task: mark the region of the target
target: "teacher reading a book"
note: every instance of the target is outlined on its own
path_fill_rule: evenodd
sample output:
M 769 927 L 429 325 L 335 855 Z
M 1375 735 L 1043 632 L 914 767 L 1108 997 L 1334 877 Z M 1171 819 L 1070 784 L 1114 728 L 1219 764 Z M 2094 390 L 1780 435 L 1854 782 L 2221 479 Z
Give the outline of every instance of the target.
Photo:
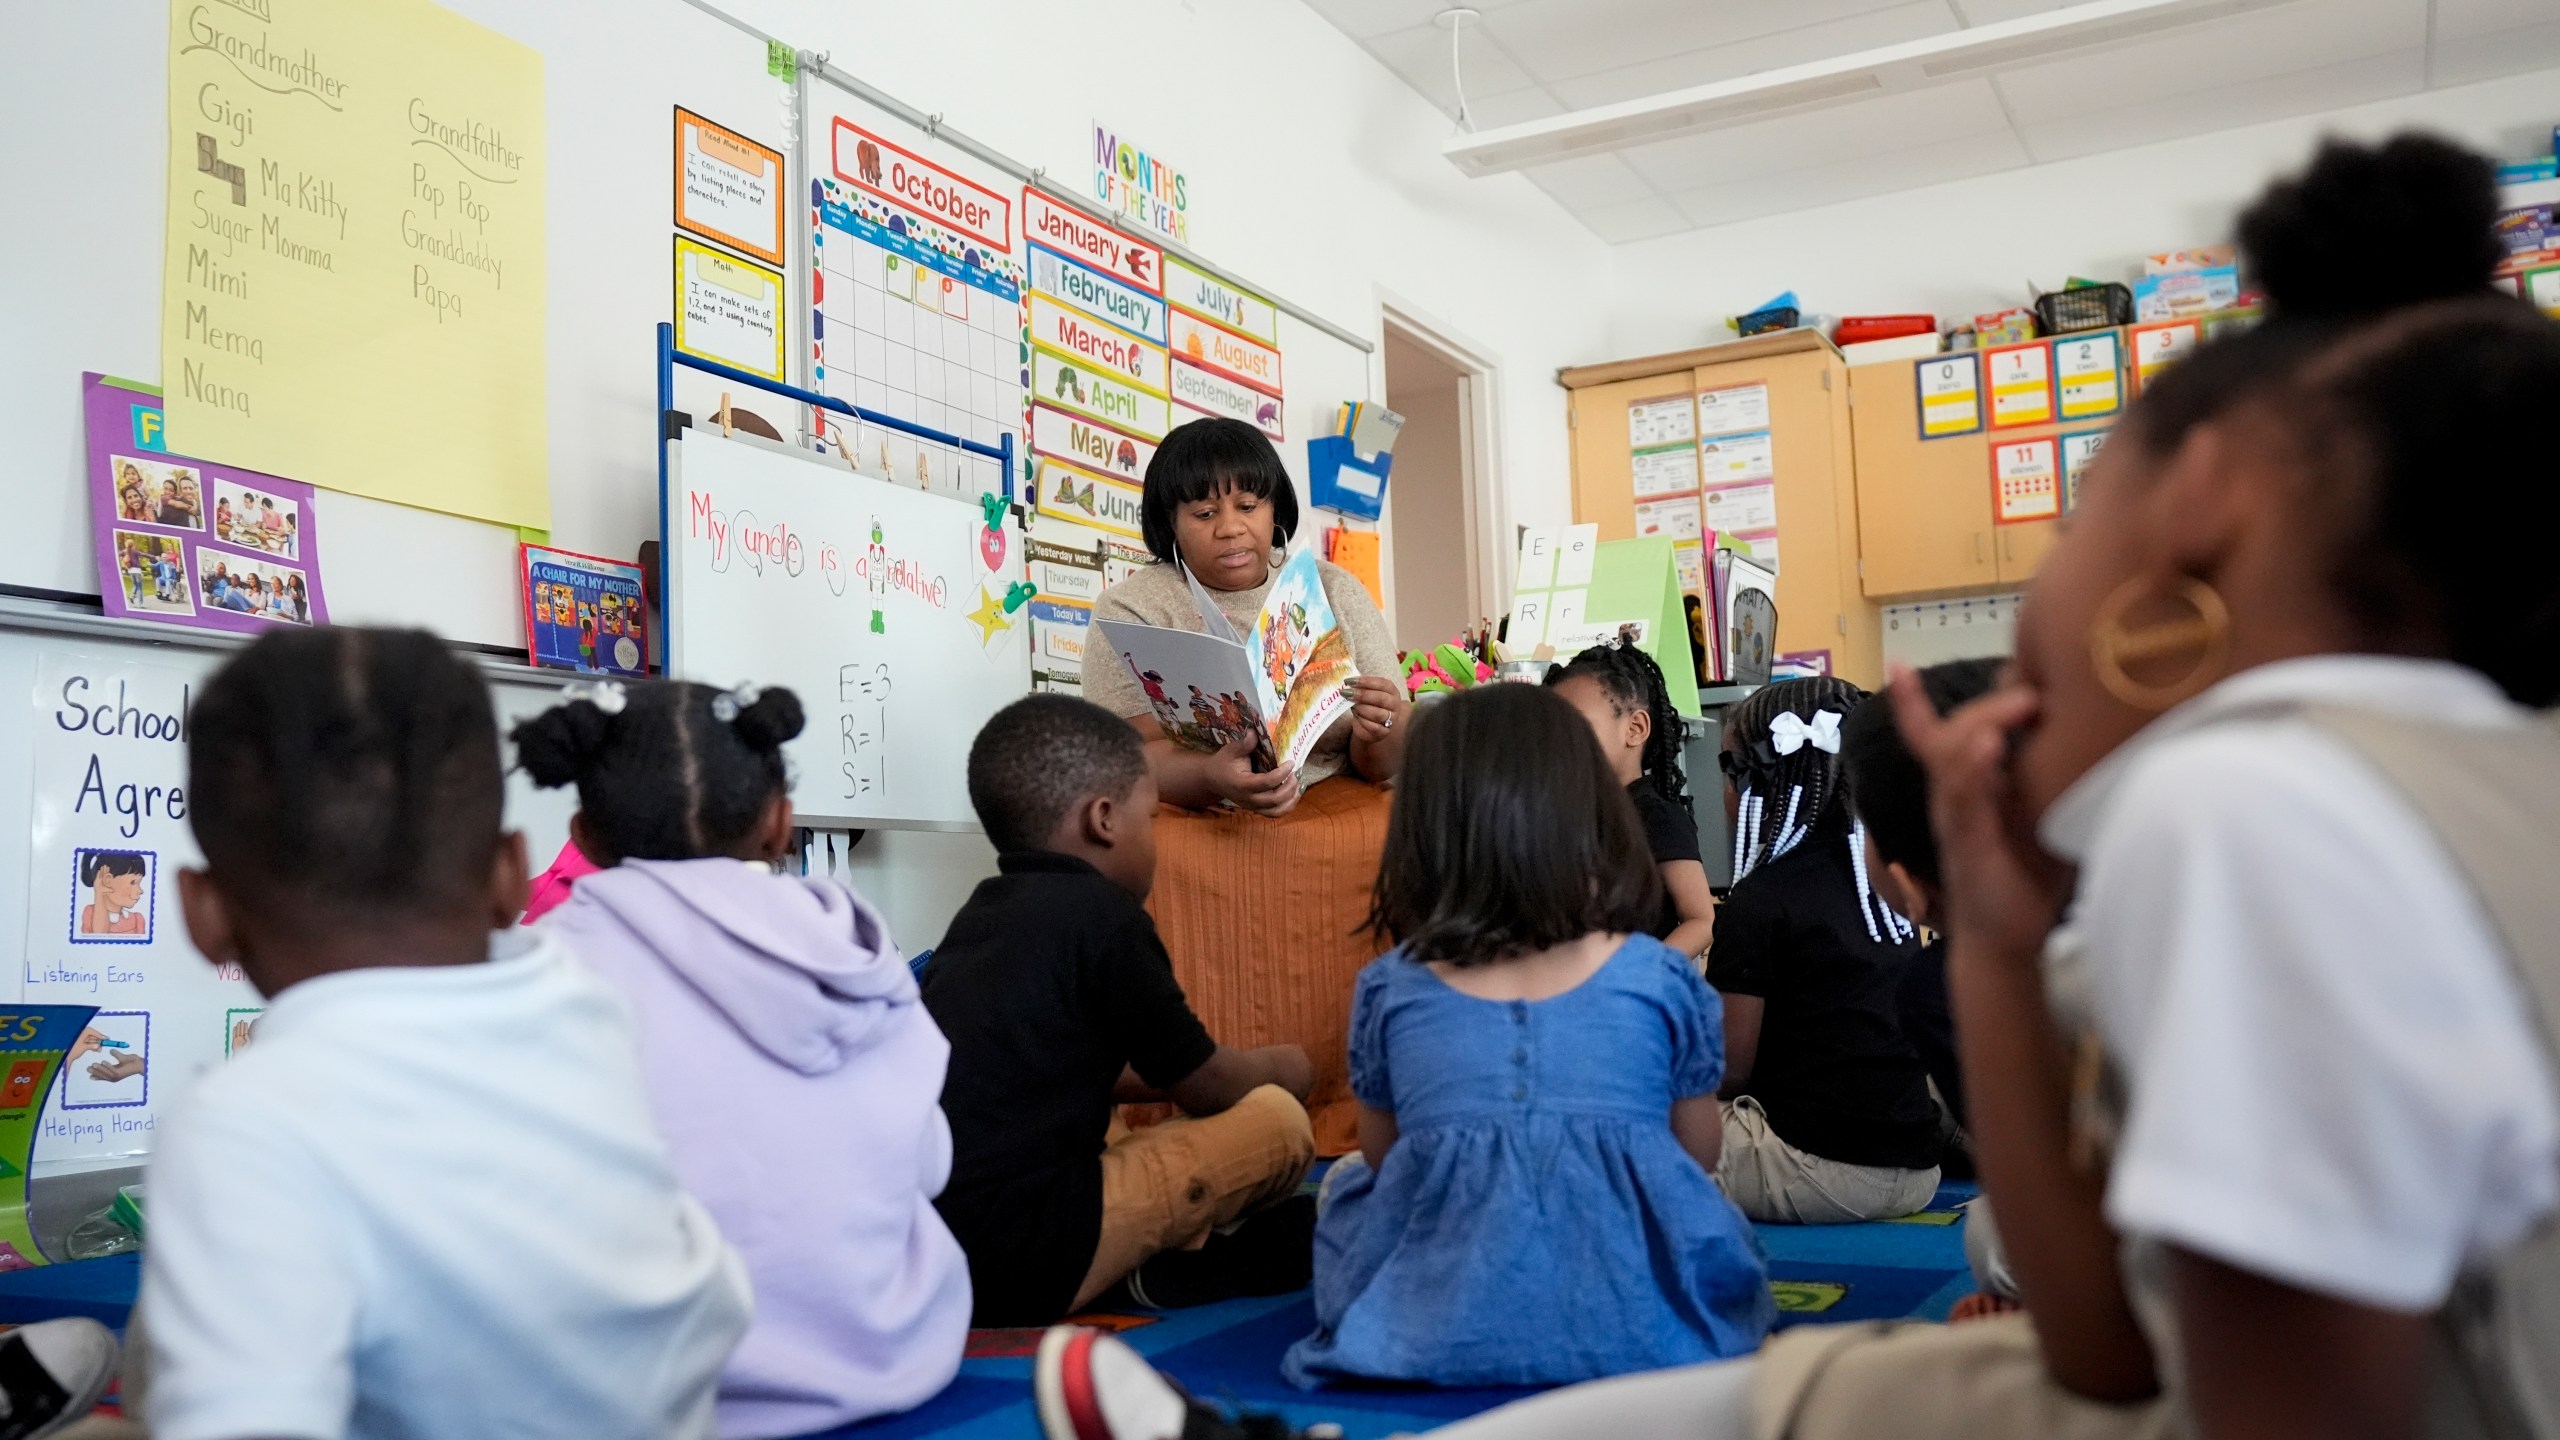
M 1141 533 L 1157 561 L 1103 592 L 1093 618 L 1200 632 L 1206 628 L 1183 569 L 1196 577 L 1238 635 L 1252 633 L 1299 517 L 1295 489 L 1275 449 L 1254 426 L 1231 419 L 1200 419 L 1178 427 L 1167 436 L 1145 471 Z M 1290 811 L 1306 791 L 1348 769 L 1373 783 L 1392 780 L 1401 756 L 1406 702 L 1398 657 L 1379 607 L 1358 579 L 1342 568 L 1318 561 L 1323 587 L 1360 673 L 1347 684 L 1353 709 L 1329 729 L 1296 773 L 1283 766 L 1257 773 L 1251 742 L 1237 742 L 1213 753 L 1186 748 L 1163 732 L 1142 683 L 1112 646 L 1088 641 L 1082 675 L 1084 696 L 1124 717 L 1146 737 L 1150 768 L 1166 803 L 1202 811 L 1223 805 L 1274 817 Z
M 1356 576 L 1319 561 L 1320 582 L 1359 675 L 1346 684 L 1352 711 L 1331 724 L 1300 766 L 1256 771 L 1250 742 L 1211 752 L 1185 748 L 1165 735 L 1141 680 L 1096 628 L 1088 633 L 1082 680 L 1083 696 L 1124 717 L 1146 737 L 1150 769 L 1169 808 L 1158 819 L 1159 870 L 1150 905 L 1191 1004 L 1212 1032 L 1238 1044 L 1297 1042 L 1317 1061 L 1316 1085 L 1307 1102 L 1321 1153 L 1340 1154 L 1354 1146 L 1356 1118 L 1342 1059 L 1354 976 L 1376 951 L 1359 933 L 1383 846 L 1388 801 L 1382 785 L 1396 775 L 1409 725 L 1398 655 L 1377 604 Z M 1202 418 L 1171 431 L 1146 469 L 1141 531 L 1156 561 L 1103 591 L 1093 617 L 1196 632 L 1207 631 L 1186 568 L 1238 635 L 1251 635 L 1300 518 L 1296 491 L 1273 446 L 1251 424 Z

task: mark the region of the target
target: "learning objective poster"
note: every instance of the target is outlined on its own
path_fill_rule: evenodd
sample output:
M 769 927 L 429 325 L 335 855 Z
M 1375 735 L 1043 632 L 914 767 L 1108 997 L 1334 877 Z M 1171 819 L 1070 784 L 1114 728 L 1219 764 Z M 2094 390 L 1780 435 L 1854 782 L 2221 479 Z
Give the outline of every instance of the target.
M 17 996 L 26 1003 L 94 1006 L 98 1011 L 68 1047 L 55 1103 L 40 1116 L 33 1157 L 39 1163 L 131 1156 L 149 1151 L 159 1114 L 196 1076 L 252 1037 L 263 1002 L 235 969 L 217 971 L 189 943 L 179 908 L 176 873 L 199 862 L 186 811 L 186 714 L 201 672 L 134 662 L 100 653 L 50 651 L 40 656 L 33 696 L 29 870 L 26 879 L 26 950 Z

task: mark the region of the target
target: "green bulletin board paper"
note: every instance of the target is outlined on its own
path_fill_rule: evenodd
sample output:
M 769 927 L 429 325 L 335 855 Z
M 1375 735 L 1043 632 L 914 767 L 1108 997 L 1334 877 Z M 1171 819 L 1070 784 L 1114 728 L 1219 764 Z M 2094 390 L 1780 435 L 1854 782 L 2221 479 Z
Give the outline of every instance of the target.
M 1673 707 L 1692 717 L 1700 713 L 1687 621 L 1677 577 L 1672 538 L 1659 536 L 1602 542 L 1595 552 L 1590 590 L 1584 613 L 1587 623 L 1645 621 L 1645 632 L 1641 647 L 1662 668 Z
M 98 1009 L 74 1004 L 0 1007 L 0 1271 L 49 1264 L 34 1240 L 27 1216 L 27 1172 L 43 1114 L 64 1057 Z

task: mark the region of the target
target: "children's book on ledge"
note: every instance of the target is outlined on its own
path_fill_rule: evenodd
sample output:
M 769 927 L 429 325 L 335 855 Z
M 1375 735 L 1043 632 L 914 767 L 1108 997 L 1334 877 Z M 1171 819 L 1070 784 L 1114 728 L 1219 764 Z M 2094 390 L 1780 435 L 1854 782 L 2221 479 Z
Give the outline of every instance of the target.
M 1212 752 L 1244 738 L 1255 745 L 1255 769 L 1299 768 L 1331 724 L 1352 707 L 1343 685 L 1358 673 L 1348 643 L 1323 589 L 1314 553 L 1309 549 L 1292 556 L 1279 572 L 1250 635 L 1239 637 L 1197 578 L 1188 576 L 1205 633 L 1108 620 L 1093 623 L 1141 684 L 1167 737 L 1189 748 Z

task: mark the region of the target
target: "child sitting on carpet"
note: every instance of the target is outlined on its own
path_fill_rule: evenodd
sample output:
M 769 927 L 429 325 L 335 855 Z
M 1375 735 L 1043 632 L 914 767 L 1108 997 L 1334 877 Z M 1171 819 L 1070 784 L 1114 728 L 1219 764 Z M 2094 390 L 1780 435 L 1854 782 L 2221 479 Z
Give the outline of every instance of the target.
M 1658 664 L 1635 645 L 1621 641 L 1587 648 L 1567 665 L 1549 670 L 1545 683 L 1582 713 L 1595 732 L 1617 778 L 1633 802 L 1665 893 L 1658 917 L 1646 930 L 1678 953 L 1701 965 L 1714 930 L 1714 906 L 1680 758 L 1683 730 Z
M 603 682 L 514 728 L 519 763 L 538 786 L 576 785 L 580 806 L 569 827 L 576 850 L 599 865 L 542 924 L 596 969 L 635 1013 L 650 1105 L 684 1181 L 743 1252 L 756 1298 L 757 1317 L 721 1375 L 720 1434 L 733 1440 L 805 1434 L 911 1408 L 941 1391 L 958 1371 L 971 1309 L 966 1259 L 930 1202 L 950 1173 L 950 1137 L 938 1101 L 949 1051 L 880 915 L 845 887 L 773 872 L 795 834 L 782 748 L 804 725 L 801 704 L 789 689 L 719 691 L 693 682 Z
M 1772 1300 L 1746 1224 L 1712 1179 L 1722 1132 L 1716 1093 L 1724 1065 L 1718 1000 L 1686 959 L 1645 934 L 1662 901 L 1634 807 L 1574 708 L 1542 689 L 1502 685 L 1461 693 L 1422 713 L 1406 755 L 1369 923 L 1397 947 L 1360 974 L 1349 1042 L 1362 1146 L 1328 1176 L 1318 1228 L 1314 1333 L 1290 1350 L 1283 1371 L 1301 1386 L 1349 1378 L 1461 1386 L 1556 1384 L 1751 1352 L 1773 1320 Z
M 1139 1304 L 1177 1304 L 1295 1289 L 1306 1282 L 1312 1206 L 1290 1201 L 1314 1155 L 1304 1099 L 1313 1078 L 1307 1055 L 1294 1044 L 1239 1051 L 1217 1044 L 1189 1008 L 1143 901 L 1154 881 L 1156 788 L 1137 731 L 1102 708 L 1072 697 L 1036 694 L 1005 707 L 976 736 L 967 762 L 970 799 L 998 853 L 999 874 L 982 882 L 952 923 L 925 978 L 924 1001 L 953 1046 L 943 1101 L 955 1146 L 952 1181 L 937 1203 L 969 1257 L 979 1325 L 1052 1323 L 1124 1280 Z M 1189 1117 L 1111 1138 L 1115 1101 L 1169 1099 Z
M 1919 948 L 1914 928 L 1869 885 L 1863 837 L 1836 784 L 1842 722 L 1865 693 L 1838 678 L 1771 683 L 1727 711 L 1721 756 L 1734 839 L 1733 888 L 1720 912 L 1706 978 L 1725 996 L 1727 1056 L 1725 1148 L 1718 1178 L 1743 1211 L 1759 1221 L 1835 1223 L 1900 1217 L 1924 1209 L 1940 1184 L 1941 1121 L 1922 1062 L 1901 1031 L 1896 989 Z
M 1930 826 L 1927 776 L 1899 736 L 1889 695 L 1877 694 L 1860 703 L 1843 723 L 1840 763 L 1844 792 L 1866 839 L 1862 858 L 1870 885 L 1889 907 L 1929 936 L 1925 945 L 1904 969 L 1895 997 L 1903 1034 L 1921 1060 L 1948 1120 L 1949 1140 L 1940 1165 L 1950 1179 L 1972 1179 L 1971 1160 L 1961 1134 L 1966 1121 L 1965 1092 L 1953 1036 L 1945 967 L 1944 902 L 1937 844 Z M 1944 663 L 1917 672 L 1925 694 L 1942 716 L 1992 690 L 2004 661 L 1985 657 Z
M 149 1395 L 127 1391 L 162 1440 L 256 1436 L 710 1437 L 715 1378 L 748 1321 L 748 1288 L 737 1258 L 679 1183 L 648 1112 L 628 1017 L 614 994 L 548 936 L 510 932 L 527 890 L 522 838 L 502 831 L 503 778 L 491 695 L 477 670 L 423 631 L 272 630 L 223 666 L 196 699 L 188 724 L 189 816 L 205 865 L 180 874 L 179 894 L 192 943 L 214 965 L 237 966 L 270 1002 L 253 1045 L 209 1072 L 158 1133 L 139 1319 L 148 1324 Z

